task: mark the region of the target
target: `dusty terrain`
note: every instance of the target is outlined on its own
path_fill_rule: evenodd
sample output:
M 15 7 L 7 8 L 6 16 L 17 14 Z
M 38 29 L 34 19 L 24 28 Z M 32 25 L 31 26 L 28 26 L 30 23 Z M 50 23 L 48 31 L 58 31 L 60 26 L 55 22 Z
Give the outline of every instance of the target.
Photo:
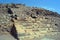
M 53 12 L 42 8 L 28 7 L 23 4 L 0 4 L 0 40 L 60 40 L 60 14 L 56 13 L 58 12 Z

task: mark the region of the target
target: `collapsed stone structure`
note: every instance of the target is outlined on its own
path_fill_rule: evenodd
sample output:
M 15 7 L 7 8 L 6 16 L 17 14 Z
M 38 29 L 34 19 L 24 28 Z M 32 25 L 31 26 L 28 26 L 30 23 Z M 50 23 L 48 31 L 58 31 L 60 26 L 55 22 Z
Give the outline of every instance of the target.
M 19 4 L 0 4 L 0 39 L 2 40 L 9 40 L 7 39 L 12 40 L 45 40 L 43 39 L 48 40 L 59 40 L 60 38 L 60 24 L 59 26 L 60 22 L 60 14 L 56 13 L 58 12 L 54 12 L 44 9 L 40 8 L 26 7 L 25 5 Z M 3 38 L 5 34 L 6 38 L 4 39 Z

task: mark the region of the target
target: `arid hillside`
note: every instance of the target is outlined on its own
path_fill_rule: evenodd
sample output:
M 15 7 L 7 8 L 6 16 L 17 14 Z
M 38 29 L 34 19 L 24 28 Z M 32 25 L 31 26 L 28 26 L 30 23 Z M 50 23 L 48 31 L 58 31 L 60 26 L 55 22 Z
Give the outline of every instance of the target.
M 23 4 L 0 4 L 0 40 L 60 40 L 60 14 L 56 13 L 58 12 L 52 12 L 54 11 L 47 10 L 43 8 L 29 7 L 28 7 Z

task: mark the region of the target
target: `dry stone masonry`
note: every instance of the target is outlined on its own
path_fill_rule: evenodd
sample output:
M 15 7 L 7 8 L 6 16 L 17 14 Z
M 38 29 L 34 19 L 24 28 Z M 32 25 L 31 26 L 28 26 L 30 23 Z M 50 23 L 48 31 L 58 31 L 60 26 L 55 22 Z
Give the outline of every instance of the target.
M 60 40 L 60 14 L 56 13 L 58 12 L 54 12 L 41 8 L 40 8 L 27 7 L 23 4 L 0 4 L 0 40 Z

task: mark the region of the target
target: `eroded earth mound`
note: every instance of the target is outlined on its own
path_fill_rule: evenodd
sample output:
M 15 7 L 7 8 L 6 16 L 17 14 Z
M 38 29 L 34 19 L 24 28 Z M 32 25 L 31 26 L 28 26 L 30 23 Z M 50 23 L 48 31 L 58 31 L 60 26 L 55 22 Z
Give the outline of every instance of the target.
M 0 4 L 0 40 L 60 40 L 60 14 L 56 13 L 58 12 L 53 12 L 42 8 L 28 7 L 23 4 Z

